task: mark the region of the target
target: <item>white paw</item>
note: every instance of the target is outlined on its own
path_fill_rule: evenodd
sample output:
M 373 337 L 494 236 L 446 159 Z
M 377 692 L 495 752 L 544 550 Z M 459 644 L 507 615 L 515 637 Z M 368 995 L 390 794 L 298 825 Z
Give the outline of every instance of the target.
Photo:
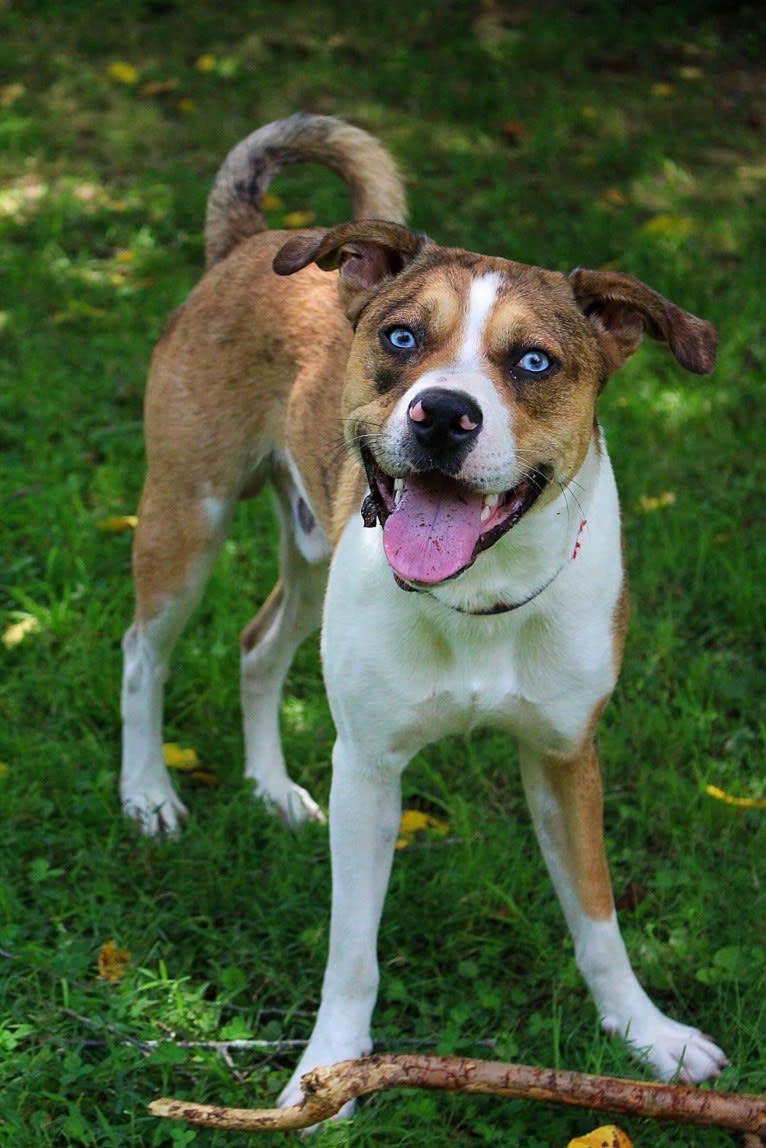
M 324 823 L 326 819 L 324 814 L 319 806 L 313 799 L 306 789 L 292 782 L 288 782 L 286 786 L 278 790 L 256 790 L 257 794 L 265 801 L 266 805 L 284 821 L 291 828 L 295 828 L 309 821 Z
M 325 1042 L 315 1042 L 311 1040 L 289 1082 L 283 1090 L 278 1100 L 278 1106 L 282 1108 L 291 1107 L 300 1103 L 304 1096 L 301 1086 L 301 1078 L 308 1072 L 320 1066 L 336 1064 L 342 1061 L 355 1059 L 369 1054 L 371 1047 L 370 1041 L 345 1044 Z M 352 1100 L 346 1104 L 329 1119 L 334 1121 L 351 1118 L 357 1103 Z M 310 1134 L 317 1126 L 313 1126 L 302 1130 L 302 1134 Z
M 134 792 L 122 795 L 122 808 L 125 816 L 138 823 L 145 835 L 155 837 L 173 837 L 179 834 L 182 822 L 188 817 L 188 810 L 172 788 L 152 789 L 141 792 Z
M 697 1029 L 678 1023 L 655 1010 L 656 1015 L 640 1021 L 633 1021 L 626 1027 L 620 1027 L 614 1019 L 605 1018 L 602 1023 L 606 1031 L 624 1036 L 632 1053 L 639 1059 L 645 1059 L 661 1080 L 677 1080 L 685 1084 L 697 1084 L 709 1079 L 718 1077 L 722 1071 L 730 1062 L 723 1052 L 712 1040 Z

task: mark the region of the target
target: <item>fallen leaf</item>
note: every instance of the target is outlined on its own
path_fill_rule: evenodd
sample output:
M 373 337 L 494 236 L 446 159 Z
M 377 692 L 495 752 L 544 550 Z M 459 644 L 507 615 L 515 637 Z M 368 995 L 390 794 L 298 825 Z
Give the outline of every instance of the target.
M 502 131 L 503 136 L 507 143 L 514 145 L 521 143 L 525 135 L 525 128 L 519 121 L 508 121 L 503 124 Z
M 184 98 L 178 101 L 177 106 L 178 110 L 184 114 L 190 114 L 196 110 L 196 102 L 190 98 Z
M 213 772 L 202 770 L 195 770 L 191 775 L 191 779 L 201 785 L 212 788 L 220 785 L 220 780 Z
M 0 107 L 10 107 L 24 95 L 26 89 L 24 85 L 20 83 L 12 83 L 0 87 Z
M 643 511 L 648 512 L 666 508 L 675 504 L 676 496 L 673 492 L 667 491 L 657 496 L 642 495 L 639 500 L 639 506 Z
M 140 75 L 139 71 L 132 64 L 121 61 L 114 61 L 108 65 L 106 70 L 108 77 L 115 82 L 130 86 L 134 85 L 138 82 Z
M 151 81 L 141 87 L 138 94 L 143 98 L 150 98 L 159 97 L 175 93 L 180 88 L 180 80 L 173 78 L 161 81 Z
M 667 98 L 673 95 L 674 90 L 671 84 L 664 82 L 657 82 L 652 85 L 650 89 L 651 95 L 652 95 L 658 98 Z
M 19 621 L 7 627 L 2 636 L 2 641 L 6 648 L 10 649 L 18 645 L 29 635 L 40 631 L 41 627 L 39 620 L 33 616 L 27 616 Z
M 632 912 L 645 900 L 648 894 L 646 889 L 637 881 L 631 880 L 626 887 L 621 897 L 617 898 L 615 903 L 618 910 Z
M 98 955 L 98 973 L 101 978 L 113 982 L 121 980 L 125 974 L 131 955 L 130 951 L 118 949 L 114 941 L 110 939 L 102 945 Z
M 123 533 L 135 528 L 138 522 L 137 515 L 123 515 L 121 516 L 111 516 L 98 522 L 98 528 L 105 533 Z
M 261 205 L 264 210 L 276 210 L 281 208 L 284 206 L 283 201 L 278 194 L 268 190 L 264 195 L 262 199 Z
M 185 772 L 191 772 L 197 769 L 199 765 L 199 758 L 194 748 L 183 748 L 177 743 L 164 743 L 162 748 L 165 765 L 169 768 Z
M 669 239 L 684 238 L 693 232 L 694 224 L 691 218 L 670 213 L 660 213 L 647 221 L 641 228 L 642 234 L 653 237 Z
M 615 1125 L 604 1125 L 585 1135 L 575 1138 L 569 1142 L 568 1148 L 633 1148 L 632 1142 L 626 1134 Z
M 708 795 L 727 804 L 743 808 L 766 809 L 766 798 L 758 798 L 736 797 L 713 785 L 707 785 L 704 790 Z
M 211 72 L 216 68 L 217 62 L 217 57 L 212 54 L 208 53 L 200 56 L 196 61 L 195 66 L 197 70 L 204 73 Z
M 405 810 L 402 815 L 396 847 L 398 849 L 406 848 L 414 842 L 420 834 L 431 833 L 437 836 L 446 836 L 449 831 L 449 824 L 419 810 Z
M 286 214 L 282 220 L 282 224 L 285 228 L 292 229 L 298 229 L 310 226 L 315 218 L 314 213 L 309 211 L 294 211 Z
M 9 767 L 5 762 L 0 762 L 0 779 L 7 777 L 9 771 Z
M 621 207 L 626 205 L 630 202 L 628 197 L 624 192 L 617 188 L 607 188 L 599 197 L 598 202 L 608 206 Z

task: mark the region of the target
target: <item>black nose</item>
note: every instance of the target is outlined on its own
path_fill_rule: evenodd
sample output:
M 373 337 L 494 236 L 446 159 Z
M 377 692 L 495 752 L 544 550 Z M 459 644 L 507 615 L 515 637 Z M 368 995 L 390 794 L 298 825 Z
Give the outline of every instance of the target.
M 411 403 L 408 412 L 410 428 L 420 446 L 432 452 L 447 452 L 469 444 L 479 433 L 483 419 L 481 410 L 476 402 L 467 393 L 443 388 L 429 388 L 420 393 Z

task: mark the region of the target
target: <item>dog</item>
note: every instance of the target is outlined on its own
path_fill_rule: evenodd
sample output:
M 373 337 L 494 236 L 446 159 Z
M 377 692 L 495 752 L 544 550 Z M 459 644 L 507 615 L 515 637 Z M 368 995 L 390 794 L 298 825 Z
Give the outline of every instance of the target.
M 715 367 L 715 329 L 625 273 L 579 268 L 568 274 L 442 246 L 405 226 L 404 183 L 384 148 L 366 133 L 333 117 L 300 114 L 258 129 L 230 151 L 216 178 L 206 207 L 206 274 L 170 320 L 153 354 L 144 409 L 148 468 L 134 540 L 135 618 L 124 639 L 122 805 L 147 833 L 175 834 L 185 813 L 161 758 L 162 694 L 170 653 L 202 591 L 238 501 L 272 484 L 281 524 L 280 580 L 240 640 L 247 773 L 259 795 L 291 825 L 323 817 L 314 799 L 287 774 L 279 739 L 279 694 L 294 651 L 322 620 L 322 665 L 336 732 L 329 812 L 333 889 L 328 963 L 314 1033 L 281 1102 L 301 1099 L 300 1076 L 313 1067 L 367 1054 L 378 981 L 376 939 L 400 818 L 400 777 L 413 754 L 445 735 L 493 726 L 514 735 L 532 820 L 574 944 L 576 959 L 606 1031 L 621 1035 L 661 1079 L 699 1082 L 718 1075 L 728 1061 L 711 1038 L 660 1013 L 640 986 L 619 933 L 603 842 L 601 780 L 593 735 L 617 679 L 629 613 L 617 491 L 595 407 L 607 380 L 638 347 L 644 334 L 665 343 L 682 368 L 704 375 Z M 353 219 L 338 226 L 289 232 L 267 231 L 261 207 L 265 190 L 281 165 L 317 161 L 339 174 L 351 192 Z

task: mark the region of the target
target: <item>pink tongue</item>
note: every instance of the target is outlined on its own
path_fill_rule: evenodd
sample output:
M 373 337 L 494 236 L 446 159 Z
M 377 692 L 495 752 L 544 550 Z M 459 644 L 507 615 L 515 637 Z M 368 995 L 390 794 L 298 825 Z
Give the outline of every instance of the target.
M 471 491 L 443 475 L 413 475 L 408 478 L 398 506 L 385 522 L 383 536 L 385 554 L 395 573 L 405 580 L 429 584 L 438 583 L 455 575 L 471 563 L 481 530 L 482 495 Z

